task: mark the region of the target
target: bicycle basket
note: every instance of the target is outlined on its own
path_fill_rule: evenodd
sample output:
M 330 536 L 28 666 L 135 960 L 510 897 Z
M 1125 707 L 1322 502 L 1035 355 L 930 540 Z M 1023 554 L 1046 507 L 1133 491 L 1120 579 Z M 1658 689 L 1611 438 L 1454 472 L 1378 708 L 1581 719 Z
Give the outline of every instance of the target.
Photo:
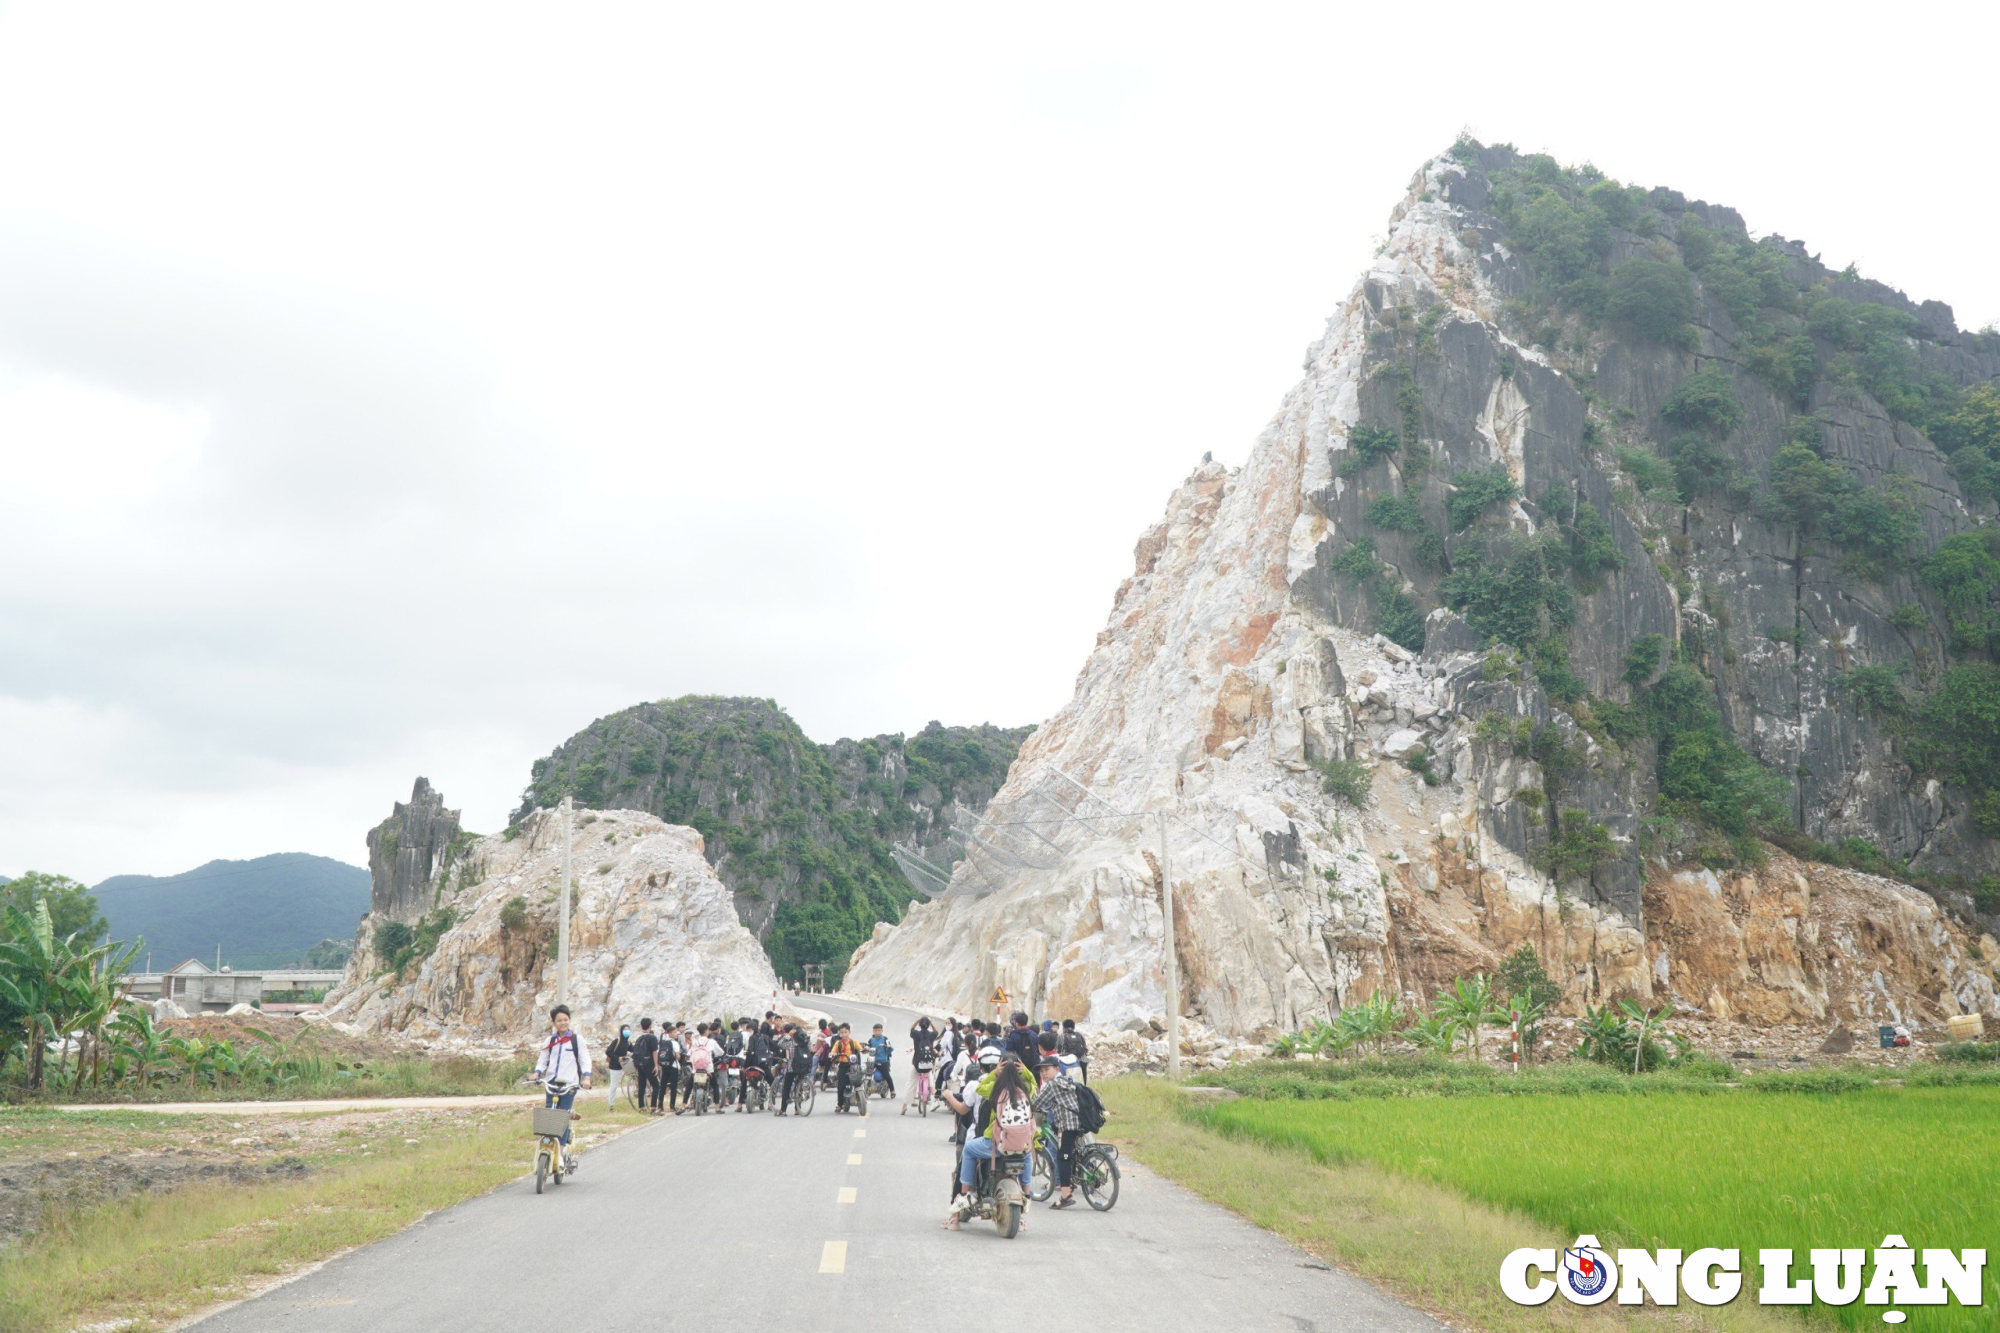
M 533 1107 L 533 1134 L 537 1136 L 549 1136 L 560 1137 L 568 1131 L 571 1121 L 571 1112 L 559 1107 Z

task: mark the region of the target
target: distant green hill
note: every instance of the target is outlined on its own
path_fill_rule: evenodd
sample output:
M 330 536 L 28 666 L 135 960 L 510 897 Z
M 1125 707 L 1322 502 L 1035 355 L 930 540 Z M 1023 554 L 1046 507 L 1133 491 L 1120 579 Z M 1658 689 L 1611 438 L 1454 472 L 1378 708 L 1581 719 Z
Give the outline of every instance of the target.
M 109 923 L 112 938 L 146 940 L 138 962 L 143 966 L 149 953 L 156 969 L 167 969 L 192 956 L 212 965 L 219 942 L 225 964 L 239 969 L 278 967 L 296 963 L 322 941 L 351 939 L 371 900 L 369 871 L 321 856 L 287 852 L 244 861 L 217 860 L 175 876 L 117 875 L 92 889 Z
M 1000 786 L 1031 727 L 944 726 L 934 721 L 914 735 L 892 734 L 822 745 L 810 740 L 785 711 L 769 699 L 689 696 L 635 706 L 595 721 L 536 764 L 516 821 L 569 795 L 583 807 L 639 809 L 699 830 L 716 874 L 732 889 L 739 918 L 760 938 L 781 977 L 794 978 L 805 963 L 825 963 L 836 981 L 855 947 L 882 921 L 897 921 L 915 895 L 891 856 L 892 843 L 907 840 L 946 864 L 958 855 L 948 835 L 954 805 L 981 811 Z

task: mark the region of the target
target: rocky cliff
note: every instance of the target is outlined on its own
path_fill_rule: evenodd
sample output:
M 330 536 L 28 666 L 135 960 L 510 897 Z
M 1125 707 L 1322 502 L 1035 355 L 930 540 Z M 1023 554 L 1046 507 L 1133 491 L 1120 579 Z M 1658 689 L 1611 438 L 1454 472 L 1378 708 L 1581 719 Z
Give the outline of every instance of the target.
M 445 809 L 442 796 L 422 777 L 417 777 L 409 803 L 396 802 L 390 816 L 366 834 L 370 865 L 371 889 L 370 914 L 380 918 L 412 923 L 437 906 L 440 892 L 448 884 L 452 866 L 472 840 L 461 828 L 459 811 Z
M 713 869 L 732 890 L 739 917 L 761 938 L 780 973 L 795 978 L 804 963 L 831 964 L 835 979 L 851 951 L 878 922 L 896 920 L 913 895 L 890 855 L 893 841 L 913 843 L 947 864 L 953 855 L 945 837 L 956 805 L 980 812 L 994 794 L 1029 728 L 928 726 L 913 736 L 894 734 L 822 745 L 809 740 L 785 711 L 767 699 L 692 697 L 639 705 L 597 720 L 536 764 L 517 819 L 569 796 L 582 807 L 640 809 L 701 831 Z
M 344 983 L 327 998 L 327 1017 L 429 1043 L 512 1045 L 541 1030 L 555 991 L 556 924 L 561 848 L 559 814 L 534 810 L 507 833 L 476 839 L 455 859 L 456 869 L 415 887 L 427 905 L 413 944 L 385 951 L 382 937 L 397 918 L 372 915 L 365 920 Z M 729 891 L 705 861 L 701 835 L 642 812 L 614 810 L 578 816 L 574 834 L 570 1005 L 583 1032 L 602 1035 L 614 1023 L 639 1018 L 729 1018 L 770 1009 L 778 983 L 762 950 L 735 915 Z
M 951 894 L 878 931 L 854 957 L 849 990 L 972 1008 L 997 984 L 1056 1015 L 1135 1027 L 1162 1013 L 1162 850 L 1174 898 L 1184 1011 L 1227 1033 L 1271 1032 L 1386 987 L 1415 996 L 1532 942 L 1574 1005 L 1615 995 L 1672 996 L 1715 1017 L 1932 1019 L 1962 1007 L 1995 1012 L 1992 927 L 2000 765 L 1989 741 L 2000 689 L 1989 655 L 2000 569 L 1985 527 L 2000 471 L 2000 338 L 1958 332 L 1947 309 L 1823 267 L 1793 241 L 1752 241 L 1731 211 L 1464 141 L 1418 173 L 1378 256 L 1306 356 L 1305 375 L 1238 470 L 1205 463 L 1146 534 L 1070 703 L 1027 741 L 990 809 L 999 824 L 1035 823 L 1046 853 L 961 867 Z M 1766 838 L 1823 861 L 1921 879 L 1924 886 L 1791 860 Z

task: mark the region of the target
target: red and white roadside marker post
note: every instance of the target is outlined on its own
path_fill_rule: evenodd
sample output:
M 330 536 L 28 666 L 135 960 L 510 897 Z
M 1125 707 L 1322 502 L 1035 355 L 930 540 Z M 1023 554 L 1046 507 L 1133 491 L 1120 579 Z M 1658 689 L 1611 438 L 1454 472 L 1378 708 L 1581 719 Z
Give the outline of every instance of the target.
M 1521 1015 L 1517 1008 L 1511 1012 L 1511 1044 L 1510 1055 L 1513 1074 L 1519 1074 L 1521 1051 Z

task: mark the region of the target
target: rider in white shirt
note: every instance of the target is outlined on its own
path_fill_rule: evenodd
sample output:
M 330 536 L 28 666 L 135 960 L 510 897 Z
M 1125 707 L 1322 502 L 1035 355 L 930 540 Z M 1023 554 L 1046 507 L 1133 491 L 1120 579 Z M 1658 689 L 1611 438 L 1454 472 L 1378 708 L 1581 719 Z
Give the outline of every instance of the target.
M 535 1080 L 566 1085 L 566 1090 L 559 1096 L 545 1088 L 545 1106 L 559 1106 L 566 1111 L 571 1109 L 579 1087 L 587 1090 L 592 1084 L 587 1044 L 572 1027 L 570 1009 L 559 1003 L 550 1012 L 552 1031 L 540 1046 L 534 1073 Z M 566 1148 L 572 1139 L 566 1128 L 562 1141 Z

